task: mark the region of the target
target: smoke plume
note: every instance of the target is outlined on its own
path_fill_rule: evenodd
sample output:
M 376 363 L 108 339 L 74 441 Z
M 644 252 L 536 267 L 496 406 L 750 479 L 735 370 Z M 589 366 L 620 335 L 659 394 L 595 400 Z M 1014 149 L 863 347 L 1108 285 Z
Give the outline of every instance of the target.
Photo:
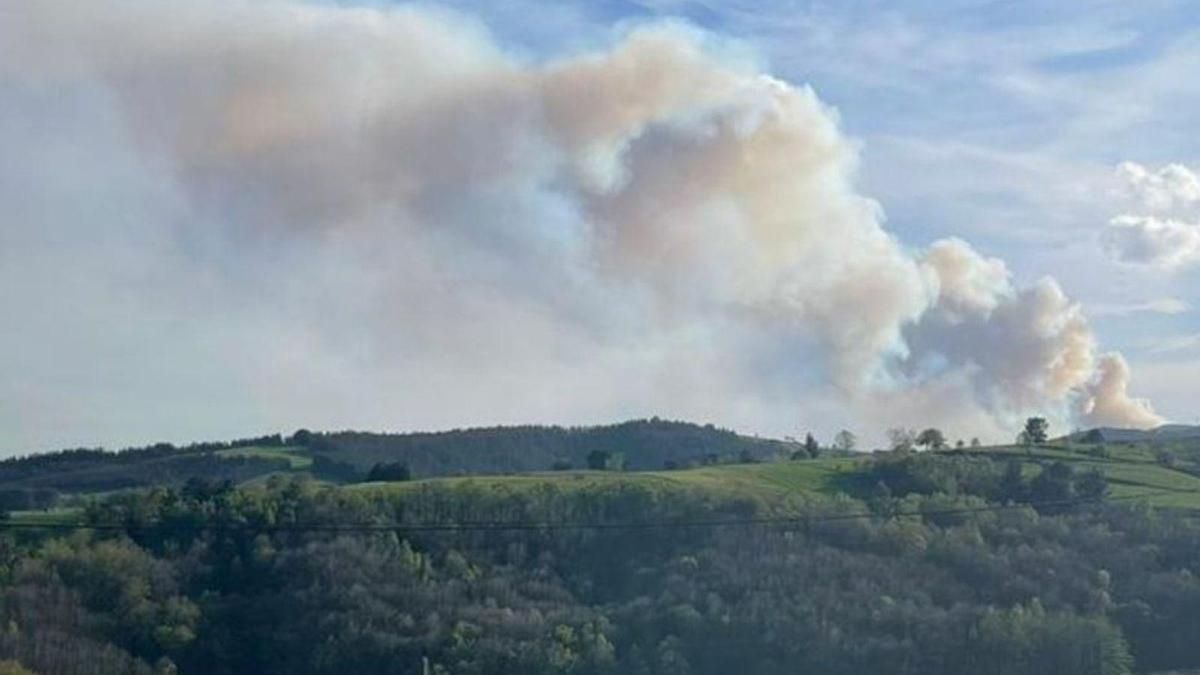
M 812 89 L 780 81 L 712 46 L 713 38 L 683 26 L 658 24 L 627 30 L 606 50 L 537 62 L 508 55 L 472 19 L 431 9 L 348 9 L 278 1 L 112 2 L 98 5 L 42 0 L 0 9 L 0 140 L 12 153 L 0 169 L 7 215 L 0 232 L 7 242 L 4 312 L 31 315 L 29 330 L 0 339 L 6 371 L 24 375 L 0 386 L 0 416 L 26 420 L 9 442 L 50 436 L 55 443 L 104 434 L 107 424 L 157 434 L 153 421 L 223 415 L 238 424 L 397 427 L 536 420 L 590 421 L 653 413 L 704 419 L 777 433 L 792 429 L 833 395 L 852 416 L 839 421 L 882 429 L 902 414 L 969 433 L 983 419 L 998 433 L 1027 412 L 1103 424 L 1148 426 L 1159 422 L 1147 404 L 1127 396 L 1128 369 L 1118 355 L 1101 356 L 1079 306 L 1051 279 L 1017 287 L 1003 262 L 982 256 L 961 240 L 938 241 L 922 251 L 905 248 L 883 226 L 882 208 L 854 188 L 859 151 Z

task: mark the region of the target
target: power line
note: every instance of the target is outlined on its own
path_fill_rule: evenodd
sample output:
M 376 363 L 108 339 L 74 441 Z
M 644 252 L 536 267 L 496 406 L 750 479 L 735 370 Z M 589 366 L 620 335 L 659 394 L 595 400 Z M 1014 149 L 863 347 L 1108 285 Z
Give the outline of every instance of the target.
M 692 519 L 610 522 L 528 521 L 462 521 L 450 523 L 283 523 L 279 524 L 151 522 L 145 523 L 32 522 L 0 521 L 0 530 L 94 531 L 103 532 L 148 532 L 165 531 L 187 532 L 280 533 L 373 533 L 400 532 L 427 533 L 585 531 L 699 529 L 710 528 L 767 526 L 771 525 L 805 527 L 820 523 L 872 519 L 947 517 L 1032 508 L 1063 508 L 1108 502 L 1136 500 L 1164 494 L 1176 494 L 1177 490 L 1162 489 L 1123 496 L 1027 502 L 884 514 L 869 512 L 838 513 L 800 516 L 768 516 L 714 519 Z

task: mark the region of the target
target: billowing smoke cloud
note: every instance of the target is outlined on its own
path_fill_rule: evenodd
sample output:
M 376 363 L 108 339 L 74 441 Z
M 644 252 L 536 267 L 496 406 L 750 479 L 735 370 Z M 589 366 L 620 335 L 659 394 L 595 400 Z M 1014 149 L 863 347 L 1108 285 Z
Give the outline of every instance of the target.
M 792 86 L 713 52 L 709 37 L 676 25 L 631 30 L 605 51 L 533 64 L 506 54 L 470 19 L 427 9 L 365 10 L 270 2 L 109 2 L 103 7 L 48 0 L 5 8 L 0 32 L 0 142 L 28 153 L 30 167 L 0 166 L 0 179 L 26 176 L 1 196 L 12 207 L 0 233 L 15 244 L 4 261 L 21 292 L 0 299 L 8 315 L 36 308 L 42 321 L 0 347 L 22 355 L 0 365 L 21 377 L 0 392 L 0 416 L 40 421 L 15 439 L 46 438 L 56 405 L 78 414 L 72 434 L 96 433 L 98 417 L 151 431 L 112 391 L 172 393 L 193 415 L 227 415 L 258 425 L 407 427 L 522 420 L 585 421 L 659 412 L 781 433 L 830 392 L 881 429 L 900 414 L 961 429 L 987 419 L 996 430 L 1031 411 L 1107 424 L 1149 425 L 1158 421 L 1147 405 L 1126 395 L 1128 372 L 1119 357 L 1101 356 L 1079 307 L 1050 279 L 1019 289 L 1001 261 L 982 257 L 959 239 L 937 242 L 924 252 L 910 253 L 883 228 L 881 208 L 853 189 L 858 148 L 840 134 L 835 115 L 808 88 Z M 165 405 L 158 418 L 185 419 L 189 413 Z M 78 284 L 61 278 L 64 268 L 84 276 Z
M 1108 353 L 1101 357 L 1098 364 L 1097 373 L 1092 382 L 1087 385 L 1082 407 L 1082 420 L 1089 425 L 1098 426 L 1117 420 L 1134 427 L 1151 427 L 1160 424 L 1163 420 L 1154 414 L 1148 403 L 1144 400 L 1130 398 L 1127 393 L 1130 379 L 1130 369 L 1122 356 L 1115 353 Z
M 1154 172 L 1139 164 L 1125 162 L 1118 166 L 1117 176 L 1124 194 L 1138 205 L 1140 213 L 1119 215 L 1111 220 L 1102 237 L 1103 246 L 1113 258 L 1122 262 L 1172 269 L 1200 261 L 1200 177 L 1186 167 L 1172 163 Z
M 936 369 L 966 371 L 974 385 L 975 396 L 988 410 L 1009 411 L 1032 410 L 1045 407 L 1048 401 L 1074 400 L 1076 422 L 1099 425 L 1153 426 L 1162 422 L 1147 402 L 1128 396 L 1129 368 L 1118 354 L 1097 355 L 1095 340 L 1079 305 L 1069 300 L 1056 281 L 1048 277 L 1025 289 L 1012 286 L 1009 272 L 1001 260 L 984 258 L 959 239 L 936 242 L 921 260 L 938 281 L 938 300 L 909 331 L 907 337 L 912 353 L 908 366 L 930 364 Z

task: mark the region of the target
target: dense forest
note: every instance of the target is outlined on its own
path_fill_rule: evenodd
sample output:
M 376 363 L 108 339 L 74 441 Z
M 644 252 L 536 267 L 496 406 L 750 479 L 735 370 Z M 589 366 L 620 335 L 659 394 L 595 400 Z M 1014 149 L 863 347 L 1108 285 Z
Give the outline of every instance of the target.
M 1188 511 L 1152 509 L 1134 500 L 1116 500 L 1104 475 L 1057 462 L 1029 464 L 961 454 L 888 453 L 860 461 L 836 494 L 769 498 L 660 487 L 648 482 L 585 480 L 583 474 L 526 483 L 439 481 L 342 487 L 281 475 L 253 487 L 193 480 L 179 486 L 125 492 L 92 501 L 79 517 L 93 529 L 10 529 L 0 540 L 0 660 L 33 673 L 422 673 L 477 674 L 540 673 L 682 675 L 753 673 L 976 675 L 1038 673 L 1109 675 L 1200 667 L 1200 526 Z

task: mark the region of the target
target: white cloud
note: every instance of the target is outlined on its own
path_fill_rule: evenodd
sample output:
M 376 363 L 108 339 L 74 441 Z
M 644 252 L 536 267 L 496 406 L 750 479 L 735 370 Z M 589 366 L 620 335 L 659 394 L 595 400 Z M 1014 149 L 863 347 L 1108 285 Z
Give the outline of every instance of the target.
M 1155 171 L 1133 162 L 1122 162 L 1115 171 L 1121 191 L 1141 209 L 1136 213 L 1127 213 L 1111 219 L 1101 238 L 1104 249 L 1115 261 L 1170 270 L 1200 262 L 1200 212 L 1195 207 L 1200 204 L 1200 177 L 1182 164 L 1169 164 Z
M 1102 235 L 1102 243 L 1106 251 L 1116 260 L 1126 263 L 1151 266 L 1169 270 L 1192 264 L 1200 261 L 1200 223 L 1192 223 L 1169 219 L 1161 219 L 1151 216 L 1122 215 L 1112 219 Z
M 1111 304 L 1091 304 L 1087 309 L 1089 315 L 1097 317 L 1104 316 L 1128 316 L 1138 314 L 1157 314 L 1171 316 L 1185 314 L 1191 310 L 1190 304 L 1178 298 L 1165 297 L 1139 303 Z
M 1175 163 L 1166 165 L 1155 172 L 1136 162 L 1122 162 L 1117 169 L 1118 176 L 1126 192 L 1139 201 L 1152 212 L 1170 212 L 1176 209 L 1189 207 L 1200 202 L 1200 177 L 1183 165 Z

